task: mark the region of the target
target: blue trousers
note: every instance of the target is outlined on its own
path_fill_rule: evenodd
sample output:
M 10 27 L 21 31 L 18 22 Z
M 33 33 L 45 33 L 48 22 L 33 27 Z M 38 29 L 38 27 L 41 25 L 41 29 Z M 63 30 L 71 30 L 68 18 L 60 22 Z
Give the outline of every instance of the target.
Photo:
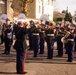
M 58 56 L 63 56 L 63 44 L 60 40 L 58 41 L 57 42 L 57 46 L 58 52 Z
M 33 38 L 33 47 L 34 53 L 34 57 L 37 57 L 38 50 L 39 40 L 37 39 L 34 40 Z
M 23 73 L 24 71 L 24 60 L 25 50 L 16 50 L 16 54 L 17 52 L 16 57 L 16 67 L 17 73 Z
M 74 46 L 72 45 L 68 45 L 67 48 L 68 56 L 68 60 L 73 60 L 73 58 Z
M 53 57 L 53 44 L 49 42 L 47 42 L 47 50 L 48 48 L 47 57 L 48 59 L 52 59 Z
M 44 54 L 44 39 L 40 39 L 40 54 Z

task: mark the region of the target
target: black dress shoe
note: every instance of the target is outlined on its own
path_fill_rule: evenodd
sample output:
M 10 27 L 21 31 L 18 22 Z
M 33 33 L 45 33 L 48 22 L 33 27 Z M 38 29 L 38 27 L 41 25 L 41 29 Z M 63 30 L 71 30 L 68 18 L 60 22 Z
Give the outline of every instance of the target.
M 43 53 L 38 53 L 41 54 L 45 54 Z
M 1 54 L 8 54 L 5 52 L 3 53 Z
M 17 72 L 17 74 L 26 74 L 28 72 Z
M 72 62 L 72 60 L 67 60 L 67 62 Z
M 9 54 L 11 53 L 6 53 Z
M 51 58 L 46 58 L 49 59 L 53 59 Z
M 36 57 L 38 56 L 34 56 L 32 57 Z
M 56 57 L 62 57 L 62 55 L 56 55 Z

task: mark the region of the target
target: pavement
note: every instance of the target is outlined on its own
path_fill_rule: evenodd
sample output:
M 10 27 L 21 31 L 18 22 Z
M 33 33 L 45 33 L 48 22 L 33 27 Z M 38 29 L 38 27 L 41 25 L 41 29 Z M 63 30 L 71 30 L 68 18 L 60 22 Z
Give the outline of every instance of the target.
M 25 62 L 25 72 L 27 72 L 27 73 L 23 75 L 76 75 L 76 53 L 74 53 L 74 58 L 73 62 L 66 62 L 67 58 L 67 54 L 66 56 L 65 51 L 64 49 L 64 53 L 63 57 L 56 57 L 57 53 L 56 47 L 56 43 L 55 42 L 54 55 L 53 59 L 46 59 L 47 57 L 46 58 L 47 54 L 47 49 L 45 46 L 45 53 L 42 55 L 38 54 L 38 57 L 36 58 L 33 57 L 33 51 L 31 50 L 27 52 L 27 56 Z M 0 45 L 0 75 L 22 75 L 20 74 L 16 74 L 16 54 L 15 50 L 11 47 L 11 54 L 8 55 L 2 54 L 4 51 L 4 45 Z

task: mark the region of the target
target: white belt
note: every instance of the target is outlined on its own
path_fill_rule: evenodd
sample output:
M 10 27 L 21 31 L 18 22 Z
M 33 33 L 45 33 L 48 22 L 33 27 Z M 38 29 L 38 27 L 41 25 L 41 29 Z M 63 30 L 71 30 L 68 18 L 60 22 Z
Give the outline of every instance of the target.
M 74 39 L 68 39 L 68 41 L 74 41 Z
M 58 36 L 65 36 L 62 34 L 58 34 Z
M 39 33 L 33 33 L 33 35 L 39 35 Z
M 47 36 L 54 36 L 54 34 L 47 34 Z
M 41 31 L 44 33 L 46 31 Z

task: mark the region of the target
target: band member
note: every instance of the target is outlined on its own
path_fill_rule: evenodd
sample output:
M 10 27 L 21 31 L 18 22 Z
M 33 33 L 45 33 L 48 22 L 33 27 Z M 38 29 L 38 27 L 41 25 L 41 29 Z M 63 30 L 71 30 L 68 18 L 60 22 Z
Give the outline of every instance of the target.
M 45 35 L 45 29 L 42 25 L 41 23 L 40 27 L 41 25 L 40 32 L 40 50 L 39 54 L 44 54 L 44 47 Z
M 5 49 L 3 54 L 10 54 L 10 50 L 12 43 L 13 33 L 10 23 L 9 25 L 10 21 L 9 19 L 6 19 L 6 23 L 4 29 L 4 35 L 3 33 L 4 37 Z
M 70 33 L 68 37 L 67 38 L 67 47 L 68 59 L 67 61 L 70 62 L 72 62 L 73 58 L 74 46 L 75 45 L 74 42 L 74 33 L 73 35 L 74 31 L 75 30 L 70 29 L 72 30 L 69 30 L 69 34 Z
M 61 39 L 64 35 L 63 30 L 63 28 L 60 28 L 56 37 L 57 43 L 58 55 L 56 56 L 61 57 L 63 56 L 63 44 L 61 40 Z
M 26 27 L 21 26 L 24 24 L 22 22 L 18 22 L 18 25 L 15 31 L 16 41 L 14 45 L 14 49 L 16 49 L 16 60 L 17 58 L 16 62 L 16 66 L 17 74 L 25 74 L 24 67 L 24 58 L 25 60 L 24 56 L 26 52 L 27 46 L 25 38 L 27 30 Z
M 29 50 L 32 50 L 33 48 L 33 37 L 32 33 L 34 26 L 35 28 L 35 24 L 31 19 L 30 23 L 29 27 L 30 26 L 28 33 L 29 41 Z
M 35 27 L 33 27 L 32 36 L 33 34 L 33 47 L 34 53 L 34 57 L 37 57 L 38 50 L 40 37 L 39 34 L 40 32 L 37 26 L 35 24 Z
M 2 31 L 2 22 L 0 20 L 0 45 L 2 43 L 1 39 Z
M 47 54 L 47 59 L 52 59 L 53 57 L 53 50 L 54 46 L 53 48 L 54 44 L 54 39 L 55 39 L 54 35 L 54 31 L 52 26 L 54 25 L 52 23 L 48 23 L 50 24 L 48 25 L 46 31 L 45 32 L 46 36 L 45 37 L 47 44 L 47 51 L 48 49 Z
M 74 33 L 74 37 L 75 47 L 74 52 L 76 52 L 76 29 L 75 27 Z
M 5 23 L 2 24 L 2 29 L 1 40 L 1 44 L 5 43 L 4 42 L 4 33 L 5 29 L 4 31 L 5 25 Z

